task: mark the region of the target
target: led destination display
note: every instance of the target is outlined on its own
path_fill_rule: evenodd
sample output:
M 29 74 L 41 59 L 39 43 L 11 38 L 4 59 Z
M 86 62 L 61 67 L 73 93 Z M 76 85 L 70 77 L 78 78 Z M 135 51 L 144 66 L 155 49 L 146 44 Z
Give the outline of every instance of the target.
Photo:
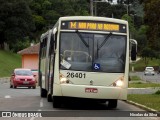
M 125 33 L 126 31 L 126 25 L 114 23 L 102 22 L 96 21 L 98 22 L 86 21 L 64 21 L 63 23 L 62 21 L 61 28 L 61 29 L 65 29 L 78 30 L 90 30 L 101 31 L 105 31 L 118 32 Z

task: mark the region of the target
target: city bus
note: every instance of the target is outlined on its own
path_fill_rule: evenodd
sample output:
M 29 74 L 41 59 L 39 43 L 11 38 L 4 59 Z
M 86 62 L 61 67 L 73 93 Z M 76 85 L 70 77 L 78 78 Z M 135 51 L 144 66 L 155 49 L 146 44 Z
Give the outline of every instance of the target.
M 129 35 L 128 22 L 124 20 L 103 17 L 85 16 L 68 16 L 66 17 L 60 17 L 56 24 L 50 29 L 46 33 L 42 34 L 40 40 L 39 63 L 39 77 L 40 91 L 41 97 L 47 97 L 48 102 L 53 102 L 53 108 L 61 107 L 62 102 L 72 99 L 76 99 L 91 100 L 103 103 L 108 103 L 108 107 L 112 108 L 116 108 L 119 100 L 126 100 L 127 98 L 128 77 L 129 71 Z

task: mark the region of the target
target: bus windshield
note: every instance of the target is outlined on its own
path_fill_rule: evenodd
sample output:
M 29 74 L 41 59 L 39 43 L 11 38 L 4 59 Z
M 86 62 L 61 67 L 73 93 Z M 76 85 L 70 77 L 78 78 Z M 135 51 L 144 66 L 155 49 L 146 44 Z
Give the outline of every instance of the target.
M 108 34 L 89 33 L 75 32 L 61 32 L 60 43 L 60 52 L 61 56 L 60 63 L 60 68 L 64 70 L 86 71 L 95 72 L 99 72 L 118 73 L 124 73 L 126 56 L 126 42 L 127 37 L 124 35 L 115 35 L 110 33 Z

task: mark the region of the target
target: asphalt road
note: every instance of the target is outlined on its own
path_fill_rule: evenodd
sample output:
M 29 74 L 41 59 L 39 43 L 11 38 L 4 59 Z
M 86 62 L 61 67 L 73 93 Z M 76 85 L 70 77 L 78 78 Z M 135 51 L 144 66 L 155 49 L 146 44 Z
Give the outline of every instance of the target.
M 144 75 L 144 72 L 130 72 L 130 75 L 133 76 L 138 76 L 145 82 L 151 82 L 156 83 L 160 83 L 160 74 L 157 74 L 157 72 L 154 76 L 152 75 Z
M 142 82 L 147 83 L 145 82 L 149 83 L 147 82 L 151 83 L 155 83 L 160 84 L 160 74 L 157 74 L 157 72 L 154 76 L 152 75 L 144 75 L 144 72 L 130 72 L 130 76 L 139 76 L 142 81 L 139 82 Z M 159 88 L 135 88 L 137 89 L 133 88 L 129 88 L 128 91 L 129 94 L 152 94 L 159 90 Z M 140 81 L 135 81 L 138 82 Z
M 15 89 L 9 88 L 9 83 L 0 83 L 0 111 L 20 111 L 18 112 L 27 111 L 32 111 L 36 112 L 41 111 L 49 111 L 45 113 L 49 113 L 50 115 L 57 114 L 55 113 L 60 114 L 57 118 L 55 115 L 54 120 L 70 120 L 74 119 L 79 120 L 107 120 L 135 120 L 160 120 L 158 117 L 126 117 L 132 115 L 137 114 L 137 112 L 145 112 L 145 111 L 135 106 L 129 104 L 123 101 L 118 101 L 118 104 L 117 109 L 109 109 L 106 104 L 100 104 L 92 103 L 84 104 L 75 102 L 68 104 L 63 105 L 62 108 L 53 108 L 52 106 L 52 102 L 47 102 L 46 98 L 41 98 L 39 94 L 39 87 L 36 88 L 38 89 L 19 88 Z M 44 116 L 41 118 L 32 117 L 26 118 L 0 118 L 0 120 L 53 120 L 53 117 L 48 117 Z M 122 116 L 120 115 L 123 114 Z

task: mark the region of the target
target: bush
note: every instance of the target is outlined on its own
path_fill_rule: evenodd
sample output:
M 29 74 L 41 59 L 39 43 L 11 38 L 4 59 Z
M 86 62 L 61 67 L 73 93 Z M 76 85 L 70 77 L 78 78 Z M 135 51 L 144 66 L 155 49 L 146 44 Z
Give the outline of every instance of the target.
M 154 94 L 159 95 L 160 95 L 160 90 L 159 90 L 154 93 Z

